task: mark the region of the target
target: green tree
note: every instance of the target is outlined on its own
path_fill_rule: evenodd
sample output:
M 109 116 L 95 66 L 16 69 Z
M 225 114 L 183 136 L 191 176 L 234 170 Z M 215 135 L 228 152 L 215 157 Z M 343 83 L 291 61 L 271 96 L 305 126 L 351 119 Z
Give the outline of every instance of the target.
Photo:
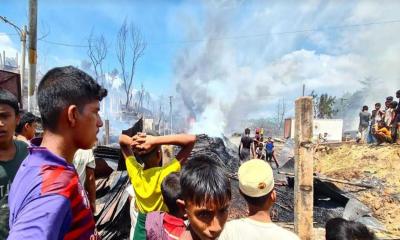
M 335 114 L 339 111 L 338 110 L 334 108 L 334 106 L 336 102 L 336 97 L 334 96 L 329 96 L 327 93 L 319 95 L 314 91 L 313 92 L 312 90 L 311 95 L 313 97 L 314 105 L 314 116 L 317 118 L 324 119 L 328 119 L 332 118 L 334 114 Z

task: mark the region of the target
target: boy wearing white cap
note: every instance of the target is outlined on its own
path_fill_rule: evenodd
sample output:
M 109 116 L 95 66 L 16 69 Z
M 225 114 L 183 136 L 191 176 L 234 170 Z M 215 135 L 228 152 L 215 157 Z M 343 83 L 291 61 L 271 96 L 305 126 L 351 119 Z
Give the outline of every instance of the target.
M 272 222 L 270 214 L 270 211 L 276 199 L 276 193 L 274 189 L 274 185 L 273 172 L 269 164 L 262 160 L 257 159 L 253 159 L 242 164 L 238 171 L 239 183 L 239 188 L 242 195 L 245 199 L 247 203 L 249 211 L 249 216 L 246 218 L 234 220 L 227 223 L 219 239 L 220 240 L 231 240 L 240 239 L 259 240 L 263 239 L 276 240 L 299 240 L 298 236 L 291 232 L 280 227 Z

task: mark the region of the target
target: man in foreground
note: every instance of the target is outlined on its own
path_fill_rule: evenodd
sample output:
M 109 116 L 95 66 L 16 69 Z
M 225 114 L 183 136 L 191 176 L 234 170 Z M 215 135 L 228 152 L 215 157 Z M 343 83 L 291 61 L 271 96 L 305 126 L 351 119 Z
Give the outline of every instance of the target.
M 9 218 L 9 212 L 8 197 L 10 186 L 22 162 L 28 154 L 28 146 L 25 142 L 13 139 L 15 129 L 19 119 L 19 107 L 17 98 L 10 92 L 0 88 L 0 239 L 4 239 L 7 237 L 9 230 L 8 222 Z
M 23 162 L 15 178 L 9 195 L 10 211 L 10 229 L 9 240 L 20 239 L 98 239 L 95 229 L 95 223 L 87 197 L 72 163 L 74 155 L 77 149 L 90 149 L 96 141 L 96 135 L 103 123 L 99 115 L 99 102 L 107 95 L 107 91 L 97 84 L 89 75 L 74 67 L 69 66 L 52 69 L 45 75 L 39 85 L 37 95 L 38 104 L 41 115 L 44 131 L 43 139 L 40 146 L 30 148 L 30 154 Z
M 252 159 L 241 165 L 238 172 L 239 184 L 239 188 L 240 192 L 246 201 L 249 209 L 249 216 L 246 218 L 234 220 L 227 223 L 219 239 L 222 240 L 237 240 L 241 239 L 258 240 L 270 239 L 279 240 L 298 240 L 299 238 L 293 233 L 278 226 L 272 222 L 270 212 L 272 207 L 276 200 L 276 194 L 274 187 L 273 171 L 267 162 L 259 159 Z

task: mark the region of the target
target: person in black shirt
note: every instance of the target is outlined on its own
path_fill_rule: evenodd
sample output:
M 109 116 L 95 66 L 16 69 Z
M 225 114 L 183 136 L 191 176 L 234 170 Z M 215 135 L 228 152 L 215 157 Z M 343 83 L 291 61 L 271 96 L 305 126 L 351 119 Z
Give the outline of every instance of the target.
M 255 156 L 254 142 L 253 138 L 250 137 L 250 129 L 246 127 L 244 135 L 242 136 L 241 141 L 239 147 L 239 157 L 242 163 L 249 160 Z

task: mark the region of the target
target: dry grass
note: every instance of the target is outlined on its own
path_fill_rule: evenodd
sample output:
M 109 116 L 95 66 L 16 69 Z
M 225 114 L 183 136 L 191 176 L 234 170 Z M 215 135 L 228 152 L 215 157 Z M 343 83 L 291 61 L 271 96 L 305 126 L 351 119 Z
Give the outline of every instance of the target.
M 374 146 L 350 144 L 345 144 L 334 149 L 329 153 L 321 153 L 316 156 L 315 167 L 315 171 L 330 177 L 352 181 L 369 180 L 378 179 L 382 186 L 372 190 L 360 191 L 354 193 L 361 201 L 373 210 L 374 216 L 384 223 L 388 231 L 396 235 L 400 236 L 400 146 L 391 145 L 381 146 Z M 340 187 L 350 191 L 356 189 L 342 184 Z

